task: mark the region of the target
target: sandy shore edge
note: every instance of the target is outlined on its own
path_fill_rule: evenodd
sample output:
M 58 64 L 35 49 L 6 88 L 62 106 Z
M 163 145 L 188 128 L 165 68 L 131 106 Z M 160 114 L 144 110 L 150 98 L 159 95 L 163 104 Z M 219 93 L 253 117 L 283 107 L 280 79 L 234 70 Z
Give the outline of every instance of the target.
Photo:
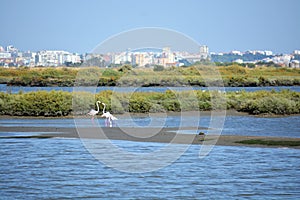
M 210 145 L 235 146 L 265 147 L 286 147 L 300 149 L 300 146 L 271 145 L 251 144 L 246 144 L 236 143 L 238 142 L 246 140 L 280 141 L 293 141 L 300 142 L 300 138 L 274 137 L 253 136 L 231 135 L 212 135 L 182 134 L 175 133 L 179 130 L 178 128 L 135 128 L 121 127 L 105 128 L 101 127 L 83 128 L 71 128 L 49 127 L 10 127 L 0 126 L 0 132 L 20 132 L 43 133 L 38 135 L 20 136 L 0 136 L 0 138 L 71 138 L 82 138 L 99 139 L 122 140 L 145 142 L 173 143 L 180 144 L 197 144 Z M 198 130 L 194 127 L 183 127 L 181 130 Z

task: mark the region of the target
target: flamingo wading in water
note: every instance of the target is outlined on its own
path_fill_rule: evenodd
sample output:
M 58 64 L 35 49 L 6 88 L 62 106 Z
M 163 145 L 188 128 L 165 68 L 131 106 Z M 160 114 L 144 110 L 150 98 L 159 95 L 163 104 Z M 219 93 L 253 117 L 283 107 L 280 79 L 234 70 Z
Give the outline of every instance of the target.
M 99 104 L 102 102 L 98 101 L 96 103 L 97 107 L 97 111 L 93 109 L 92 109 L 86 114 L 92 116 L 92 119 L 91 119 L 93 122 L 95 115 L 97 115 L 99 112 Z
M 118 120 L 118 119 L 109 112 L 107 112 L 109 111 L 105 112 L 106 104 L 102 102 L 102 105 L 104 105 L 103 111 L 103 115 L 102 113 L 101 117 L 105 117 L 106 118 L 105 122 L 106 126 L 112 127 L 113 123 L 113 121 Z

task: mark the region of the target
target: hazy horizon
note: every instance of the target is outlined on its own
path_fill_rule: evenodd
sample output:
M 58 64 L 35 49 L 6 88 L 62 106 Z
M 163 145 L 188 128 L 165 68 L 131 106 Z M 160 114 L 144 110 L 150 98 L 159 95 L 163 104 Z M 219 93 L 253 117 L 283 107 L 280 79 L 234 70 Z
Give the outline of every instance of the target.
M 276 53 L 292 53 L 293 50 L 300 49 L 300 30 L 299 25 L 300 13 L 298 9 L 300 5 L 300 1 L 294 0 L 269 0 L 261 1 L 255 0 L 249 1 L 229 0 L 225 1 L 217 0 L 208 1 L 202 0 L 193 0 L 176 2 L 168 0 L 164 1 L 141 1 L 133 0 L 123 1 L 119 0 L 105 1 L 91 0 L 87 1 L 79 0 L 66 0 L 62 1 L 54 0 L 37 1 L 31 0 L 2 0 L 1 10 L 2 18 L 0 22 L 1 31 L 0 36 L 0 46 L 13 45 L 22 51 L 57 50 L 65 50 L 71 52 L 83 53 L 90 52 L 110 37 L 126 31 L 146 27 L 155 27 L 179 32 L 191 38 L 201 45 L 207 45 L 211 52 L 228 52 L 232 50 L 246 51 L 251 50 L 270 50 Z

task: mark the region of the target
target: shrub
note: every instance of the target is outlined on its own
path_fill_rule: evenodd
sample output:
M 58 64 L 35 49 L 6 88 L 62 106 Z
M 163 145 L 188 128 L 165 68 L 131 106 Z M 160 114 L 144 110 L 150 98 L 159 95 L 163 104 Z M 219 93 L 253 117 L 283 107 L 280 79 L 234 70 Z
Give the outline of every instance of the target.
M 120 72 L 125 73 L 132 70 L 132 66 L 130 65 L 123 65 L 122 67 L 117 70 Z
M 129 104 L 129 112 L 144 113 L 148 113 L 150 111 L 151 105 L 149 101 L 145 98 L 141 96 L 134 96 L 130 99 Z
M 153 71 L 163 71 L 164 70 L 164 66 L 160 65 L 155 65 L 153 69 Z
M 109 77 L 115 77 L 119 76 L 119 73 L 116 71 L 112 69 L 106 69 L 102 72 L 102 76 Z
M 5 98 L 5 105 L 1 107 L 3 107 L 2 114 L 12 115 L 27 116 L 65 116 L 70 114 L 71 110 L 72 97 L 71 93 L 59 91 L 53 91 L 49 92 L 43 91 L 39 91 L 37 92 L 22 93 L 11 95 L 10 94 L 10 98 Z
M 95 105 L 95 101 L 99 100 L 91 93 L 87 92 L 73 92 L 72 100 L 72 113 L 75 115 L 80 115 L 88 113 L 88 112 L 91 108 L 96 109 Z
M 265 91 L 247 92 L 243 91 L 237 92 L 228 92 L 225 94 L 215 91 L 211 92 L 203 91 L 188 91 L 176 92 L 169 90 L 164 93 L 154 92 L 141 92 L 129 93 L 106 91 L 102 91 L 96 94 L 85 92 L 72 92 L 74 93 L 59 91 L 41 91 L 25 93 L 21 92 L 17 94 L 9 94 L 0 92 L 0 115 L 31 116 L 64 116 L 72 114 L 79 115 L 85 114 L 92 108 L 96 109 L 95 102 L 99 100 L 107 105 L 106 109 L 113 113 L 133 112 L 142 113 L 154 112 L 177 111 L 175 112 L 184 111 L 206 110 L 217 109 L 233 109 L 240 111 L 247 112 L 251 114 L 295 114 L 300 113 L 300 92 L 296 92 L 288 90 L 283 90 L 279 92 L 275 91 Z
M 297 107 L 297 103 L 296 102 L 282 97 L 270 96 L 268 97 L 264 97 L 260 99 L 252 100 L 247 101 L 245 104 L 243 104 L 239 110 L 248 112 L 252 114 L 292 114 L 299 113 L 299 107 Z

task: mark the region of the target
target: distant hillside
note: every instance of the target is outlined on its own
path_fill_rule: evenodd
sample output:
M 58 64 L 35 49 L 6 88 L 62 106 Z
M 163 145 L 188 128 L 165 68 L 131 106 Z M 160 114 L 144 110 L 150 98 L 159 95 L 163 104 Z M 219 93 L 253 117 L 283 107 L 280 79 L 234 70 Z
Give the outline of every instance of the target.
M 219 62 L 228 63 L 233 62 L 238 59 L 240 59 L 244 61 L 254 61 L 261 60 L 267 58 L 271 58 L 275 56 L 269 56 L 262 54 L 252 54 L 248 53 L 246 54 L 241 55 L 235 54 L 231 54 L 215 55 L 211 55 L 211 61 L 214 62 Z

